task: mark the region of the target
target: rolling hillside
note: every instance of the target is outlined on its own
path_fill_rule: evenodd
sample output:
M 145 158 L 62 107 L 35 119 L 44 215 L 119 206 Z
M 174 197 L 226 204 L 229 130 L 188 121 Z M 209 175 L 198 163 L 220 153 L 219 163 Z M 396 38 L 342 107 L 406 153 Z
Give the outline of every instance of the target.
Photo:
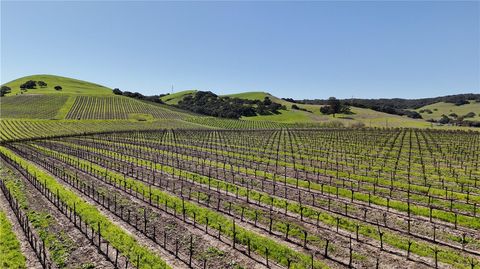
M 17 79 L 8 83 L 4 84 L 12 89 L 11 92 L 1 99 L 0 114 L 2 118 L 7 119 L 74 119 L 78 120 L 89 119 L 131 119 L 140 121 L 144 121 L 158 119 L 180 119 L 191 115 L 182 112 L 177 109 L 171 109 L 167 106 L 122 96 L 114 95 L 111 89 L 94 83 L 64 77 L 49 75 L 34 75 Z M 42 88 L 38 86 L 36 89 L 29 89 L 22 92 L 19 85 L 29 80 L 40 81 L 47 83 L 47 87 Z M 61 86 L 62 90 L 58 91 L 53 88 L 57 85 Z
M 184 128 L 210 128 L 210 127 L 183 120 L 194 116 L 200 118 L 200 116 L 169 106 L 113 94 L 111 89 L 97 84 L 75 79 L 50 75 L 34 75 L 20 78 L 2 85 L 10 87 L 11 92 L 0 98 L 0 142 L 21 139 L 36 138 L 52 136 L 115 131 Z M 31 89 L 22 92 L 19 86 L 29 80 L 46 82 L 48 87 Z M 58 85 L 63 89 L 59 92 L 53 88 Z
M 225 96 L 254 100 L 262 100 L 266 97 L 285 106 L 287 110 L 280 110 L 279 114 L 244 117 L 240 120 L 207 117 L 183 110 L 173 106 L 189 94 L 195 94 L 195 90 L 182 91 L 161 97 L 166 104 L 159 104 L 143 100 L 113 94 L 111 89 L 98 84 L 64 77 L 49 75 L 35 75 L 17 79 L 4 84 L 11 88 L 11 92 L 0 98 L 0 141 L 57 135 L 114 131 L 139 130 L 165 128 L 209 128 L 248 129 L 293 128 L 297 127 L 306 128 L 350 126 L 380 127 L 451 128 L 462 128 L 450 126 L 435 126 L 428 122 L 375 111 L 364 108 L 351 107 L 352 114 L 347 115 L 337 114 L 336 117 L 320 114 L 321 105 L 307 104 L 295 104 L 301 109 L 292 109 L 294 103 L 278 98 L 266 92 L 246 92 Z M 458 106 L 442 103 L 434 104 L 421 109 L 432 109 L 431 118 L 454 112 L 461 115 L 471 112 L 477 113 L 474 119 L 479 119 L 479 103 Z M 21 91 L 19 85 L 29 80 L 47 82 L 47 87 Z M 58 85 L 63 88 L 60 92 L 53 88 Z
M 475 117 L 468 119 L 475 120 L 480 120 L 480 102 L 470 101 L 469 104 L 462 105 L 458 106 L 454 104 L 450 103 L 441 102 L 426 106 L 425 106 L 415 110 L 420 113 L 425 120 L 432 119 L 436 120 L 440 119 L 442 115 L 449 115 L 453 112 L 459 116 L 465 115 L 470 112 L 475 113 Z M 429 109 L 432 113 L 425 112 Z M 423 113 L 419 112 L 423 111 Z
M 286 106 L 287 110 L 280 110 L 281 114 L 273 115 L 247 117 L 241 118 L 245 120 L 262 121 L 269 121 L 285 123 L 318 123 L 339 122 L 347 126 L 363 124 L 367 127 L 411 127 L 415 128 L 430 127 L 431 124 L 423 120 L 417 120 L 405 117 L 374 111 L 370 109 L 351 107 L 351 110 L 354 114 L 345 115 L 339 114 L 334 117 L 331 115 L 323 115 L 320 111 L 321 105 L 297 104 L 283 100 L 268 93 L 264 92 L 247 92 L 238 94 L 226 95 L 226 96 L 252 100 L 262 100 L 266 97 L 268 97 L 274 102 L 276 102 Z M 294 104 L 301 108 L 308 110 L 306 111 L 291 109 Z

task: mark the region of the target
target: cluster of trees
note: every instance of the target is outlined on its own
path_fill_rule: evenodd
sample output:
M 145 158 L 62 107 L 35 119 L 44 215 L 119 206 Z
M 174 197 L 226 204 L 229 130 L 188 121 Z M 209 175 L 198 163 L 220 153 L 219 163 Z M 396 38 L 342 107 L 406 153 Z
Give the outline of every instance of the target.
M 432 114 L 433 112 L 429 109 L 423 109 L 419 111 L 419 113 L 423 113 Z
M 278 114 L 280 109 L 286 109 L 285 107 L 275 102 L 271 101 L 269 97 L 265 97 L 263 101 L 259 100 L 250 100 L 237 98 L 221 97 L 209 91 L 199 91 L 194 94 L 185 96 L 178 104 L 177 107 L 197 113 L 217 117 L 236 119 L 238 119 L 243 116 L 256 116 L 257 114 L 264 115 Z
M 410 99 L 393 98 L 389 99 L 384 98 L 380 99 L 344 99 L 340 101 L 346 105 L 364 108 L 368 108 L 374 110 L 391 114 L 401 115 L 401 116 L 405 115 L 412 118 L 421 118 L 421 114 L 408 109 L 417 109 L 424 106 L 440 102 L 452 103 L 458 105 L 467 104 L 469 100 L 475 100 L 480 103 L 480 94 L 473 94 L 465 94 L 451 95 L 432 98 Z M 305 100 L 295 100 L 296 103 L 326 105 L 328 100 L 315 99 L 313 100 L 303 99 Z
M 29 80 L 24 83 L 20 85 L 20 89 L 22 90 L 31 89 L 36 89 L 37 85 L 41 88 L 44 88 L 48 86 L 46 82 L 42 81 L 37 81 Z
M 448 115 L 443 114 L 439 120 L 436 120 L 432 119 L 428 121 L 433 122 L 434 122 L 442 124 L 450 124 L 459 126 L 480 127 L 480 121 L 476 121 L 466 120 L 466 119 L 475 117 L 477 115 L 473 112 L 469 112 L 469 113 L 460 116 L 455 113 L 451 113 L 447 116 Z
M 299 105 L 294 104 L 290 107 L 294 110 L 299 110 L 308 112 L 312 113 L 312 111 L 306 109 L 298 106 Z
M 122 95 L 128 97 L 137 99 L 142 100 L 158 103 L 163 104 L 163 102 L 160 98 L 166 95 L 158 95 L 146 96 L 138 92 L 122 91 L 120 89 L 116 88 L 112 90 L 115 95 Z
M 11 88 L 7 86 L 1 86 L 0 93 L 0 97 L 2 97 L 6 94 L 11 92 Z
M 23 83 L 20 86 L 20 88 L 22 95 L 24 91 L 27 91 L 27 89 L 36 89 L 37 85 L 42 88 L 43 88 L 47 87 L 47 83 L 46 83 L 43 81 L 36 81 L 30 80 Z M 0 95 L 0 97 L 2 97 L 11 92 L 11 88 L 7 86 L 3 85 L 5 86 L 1 86 Z M 62 90 L 62 87 L 58 85 L 53 88 L 58 91 Z
M 292 103 L 297 103 L 297 101 L 292 98 L 283 98 L 281 99 Z
M 405 116 L 416 119 L 420 119 L 422 118 L 421 114 L 415 111 L 404 109 L 391 107 L 386 105 L 383 105 L 381 106 L 365 107 L 377 111 L 396 115 Z
M 351 110 L 350 112 L 350 107 L 344 102 L 342 102 L 334 97 L 330 97 L 327 101 L 325 105 L 320 108 L 320 113 L 328 115 L 333 114 L 333 118 L 337 114 L 352 114 Z
M 45 82 L 43 81 L 39 81 L 29 80 L 20 85 L 20 90 L 22 91 L 26 91 L 29 89 L 36 89 L 38 85 L 41 88 L 45 88 L 49 85 Z M 62 87 L 58 85 L 57 85 L 53 88 L 58 91 L 62 90 Z
M 37 85 L 37 82 L 32 80 L 30 80 L 20 85 L 20 89 L 22 90 L 31 89 L 35 89 Z

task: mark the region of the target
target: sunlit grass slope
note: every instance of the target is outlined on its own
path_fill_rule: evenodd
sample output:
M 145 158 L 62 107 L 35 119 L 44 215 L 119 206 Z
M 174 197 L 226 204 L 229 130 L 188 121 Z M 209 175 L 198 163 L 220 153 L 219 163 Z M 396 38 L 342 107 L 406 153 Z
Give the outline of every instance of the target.
M 28 89 L 26 93 L 29 94 L 68 94 L 91 95 L 113 95 L 112 91 L 110 88 L 97 84 L 85 81 L 64 77 L 52 75 L 31 75 L 33 76 L 28 76 L 17 79 L 4 84 L 1 84 L 11 88 L 13 90 L 7 95 L 10 96 L 20 94 L 20 85 L 24 83 L 29 80 L 39 81 L 43 81 L 47 83 L 47 87 L 43 88 L 39 87 L 38 85 L 36 89 Z M 53 88 L 58 85 L 62 87 L 62 91 L 58 91 Z
M 196 90 L 184 90 L 186 91 L 182 91 L 174 93 L 164 96 L 160 98 L 164 103 L 171 105 L 175 105 L 186 96 L 192 94 L 196 92 Z
M 470 103 L 465 105 L 457 106 L 455 104 L 442 102 L 436 103 L 431 105 L 425 106 L 415 110 L 418 112 L 429 109 L 432 113 L 430 114 L 425 112 L 421 113 L 422 116 L 425 120 L 430 119 L 436 119 L 436 120 L 440 119 L 443 114 L 448 116 L 452 113 L 456 113 L 459 117 L 465 115 L 470 112 L 475 112 L 475 118 L 467 118 L 473 120 L 480 120 L 480 102 L 470 101 Z
M 398 116 L 363 108 L 351 107 L 351 111 L 355 114 L 343 115 L 345 114 L 329 115 L 323 115 L 320 111 L 321 105 L 295 104 L 299 107 L 309 111 L 295 110 L 291 108 L 294 103 L 289 102 L 265 92 L 246 92 L 244 93 L 226 95 L 226 96 L 252 100 L 262 100 L 266 97 L 268 97 L 273 101 L 286 106 L 287 110 L 281 110 L 280 114 L 272 115 L 261 115 L 253 117 L 243 117 L 244 120 L 269 121 L 287 123 L 324 123 L 332 121 L 337 121 L 342 123 L 346 126 L 362 123 L 368 127 L 417 127 L 415 128 L 429 127 L 431 124 L 422 120 L 417 120 L 406 117 Z

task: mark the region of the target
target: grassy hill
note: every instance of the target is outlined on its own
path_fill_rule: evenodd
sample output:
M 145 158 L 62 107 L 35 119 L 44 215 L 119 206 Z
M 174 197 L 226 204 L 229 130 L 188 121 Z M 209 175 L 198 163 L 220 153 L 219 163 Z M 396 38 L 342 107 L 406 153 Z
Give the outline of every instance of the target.
M 33 76 L 28 76 L 17 79 L 4 84 L 2 84 L 9 87 L 13 90 L 7 96 L 17 95 L 21 94 L 20 85 L 29 80 L 39 81 L 43 81 L 47 83 L 47 87 L 43 88 L 38 87 L 38 85 L 36 89 L 29 89 L 23 94 L 57 94 L 64 95 L 62 94 L 77 95 L 113 95 L 112 91 L 110 88 L 97 84 L 89 82 L 76 79 L 52 75 L 31 75 Z M 58 91 L 53 88 L 58 85 L 61 86 L 63 90 Z
M 164 96 L 160 98 L 164 103 L 171 105 L 175 105 L 186 96 L 192 94 L 196 92 L 196 90 L 184 90 L 186 91 L 182 91 L 174 93 Z
M 146 120 L 153 118 L 158 119 L 178 119 L 188 116 L 186 113 L 171 110 L 166 106 L 148 102 L 143 102 L 139 100 L 122 96 L 76 96 L 73 105 L 65 117 L 67 119 L 123 119 L 136 118 Z
M 165 128 L 211 128 L 192 122 L 188 122 L 183 119 L 192 117 L 192 113 L 186 113 L 181 110 L 165 105 L 113 94 L 111 89 L 97 84 L 75 79 L 50 75 L 35 75 L 20 78 L 4 84 L 11 88 L 11 92 L 5 96 L 0 98 L 0 142 L 4 141 L 52 136 L 112 131 L 143 130 Z M 20 91 L 20 85 L 28 80 L 43 81 L 47 83 L 47 87 L 43 88 L 29 89 L 25 91 Z M 61 86 L 62 90 L 58 91 L 53 88 L 57 85 Z
M 190 116 L 190 114 L 183 113 L 177 109 L 172 109 L 168 106 L 156 104 L 122 96 L 114 95 L 111 89 L 97 84 L 70 78 L 50 75 L 34 75 L 20 78 L 4 84 L 12 89 L 11 93 L 1 99 L 0 114 L 2 118 L 9 119 L 54 119 L 58 120 L 65 119 L 134 119 L 140 121 L 147 121 L 157 119 L 178 119 Z M 47 87 L 43 88 L 29 89 L 23 92 L 20 89 L 20 85 L 28 80 L 43 81 L 47 83 Z M 58 91 L 53 88 L 57 85 L 61 85 L 62 90 Z
M 368 127 L 408 127 L 419 128 L 432 126 L 431 124 L 423 120 L 417 120 L 406 117 L 398 116 L 363 108 L 351 107 L 351 111 L 355 114 L 338 114 L 334 117 L 331 115 L 323 115 L 320 111 L 321 105 L 297 104 L 279 98 L 265 92 L 246 92 L 244 93 L 225 95 L 234 98 L 238 98 L 254 100 L 262 100 L 267 96 L 273 101 L 286 106 L 287 110 L 280 110 L 281 114 L 273 115 L 263 115 L 252 117 L 243 117 L 244 120 L 263 121 L 268 121 L 284 123 L 321 123 L 323 124 L 334 121 L 339 122 L 346 126 L 356 125 L 360 123 Z M 291 108 L 293 104 L 308 111 L 296 110 Z
M 464 115 L 470 112 L 474 112 L 476 114 L 474 118 L 468 118 L 471 120 L 480 120 L 480 102 L 470 101 L 469 100 L 469 104 L 462 105 L 458 106 L 454 104 L 450 103 L 441 102 L 430 105 L 425 106 L 415 110 L 420 113 L 425 120 L 432 119 L 439 120 L 443 114 L 449 116 L 452 112 L 460 116 Z M 429 114 L 424 110 L 429 110 L 433 113 Z M 422 114 L 420 111 L 424 111 Z
M 50 75 L 34 75 L 20 78 L 4 84 L 12 89 L 12 92 L 0 98 L 0 141 L 59 135 L 112 131 L 166 128 L 226 128 L 239 129 L 292 128 L 296 127 L 307 128 L 315 127 L 358 126 L 376 127 L 459 128 L 448 126 L 434 126 L 424 120 L 417 120 L 356 107 L 351 107 L 352 115 L 337 114 L 336 117 L 320 114 L 321 105 L 307 104 L 296 104 L 301 110 L 292 109 L 293 103 L 276 97 L 266 92 L 246 92 L 226 96 L 254 100 L 262 100 L 266 97 L 285 106 L 287 110 L 280 110 L 280 114 L 244 117 L 240 120 L 234 120 L 206 117 L 171 106 L 177 103 L 187 95 L 194 94 L 196 90 L 181 91 L 160 98 L 167 104 L 158 104 L 143 100 L 113 94 L 111 89 L 97 84 L 75 79 Z M 443 114 L 457 113 L 463 115 L 469 112 L 476 112 L 475 120 L 480 118 L 480 103 L 472 103 L 462 106 L 443 103 L 434 104 L 420 109 L 432 109 L 431 117 L 439 117 Z M 19 86 L 29 80 L 47 82 L 47 87 L 28 90 L 22 93 Z M 58 92 L 53 88 L 58 85 L 64 89 Z

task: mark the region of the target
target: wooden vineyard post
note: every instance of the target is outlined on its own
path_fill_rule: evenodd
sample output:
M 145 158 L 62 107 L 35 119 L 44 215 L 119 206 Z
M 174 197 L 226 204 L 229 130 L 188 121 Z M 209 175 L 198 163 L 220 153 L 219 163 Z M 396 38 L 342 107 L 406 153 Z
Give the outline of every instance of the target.
M 407 254 L 407 260 L 411 259 L 410 258 L 410 254 L 411 246 L 413 243 L 414 242 L 409 239 L 407 243 L 408 243 Z
M 74 226 L 77 227 L 76 218 L 76 202 L 74 202 L 73 207 L 73 214 L 74 222 Z
M 348 267 L 351 268 L 352 268 L 353 254 L 353 249 L 350 243 L 349 252 L 349 260 Z
M 327 259 L 328 257 L 328 251 L 329 241 L 327 238 L 326 240 L 325 246 L 324 255 Z
M 190 239 L 189 254 L 189 267 L 192 267 L 192 263 L 193 249 L 193 235 L 190 235 Z
M 144 234 L 148 233 L 147 232 L 147 216 L 146 209 L 145 207 L 143 211 L 144 213 Z
M 273 221 L 271 213 L 269 216 L 269 233 L 272 234 L 272 229 Z
M 307 248 L 308 250 L 307 245 L 308 234 L 306 230 L 303 231 L 304 235 L 304 242 L 303 246 L 306 250 Z
M 100 226 L 100 222 L 97 223 L 98 227 L 97 226 L 98 230 L 98 247 L 101 252 L 101 233 Z
M 439 250 L 436 246 L 431 250 L 433 250 L 435 258 L 435 268 L 438 268 L 438 253 L 440 252 L 440 248 Z
M 381 231 L 379 227 L 380 226 L 377 226 L 378 230 L 378 232 L 380 239 L 380 250 L 383 250 L 383 238 L 384 232 Z
M 290 227 L 290 223 L 286 223 L 286 228 L 285 239 L 288 240 L 288 238 Z
M 269 251 L 268 247 L 265 247 L 266 264 L 268 268 L 269 266 Z

